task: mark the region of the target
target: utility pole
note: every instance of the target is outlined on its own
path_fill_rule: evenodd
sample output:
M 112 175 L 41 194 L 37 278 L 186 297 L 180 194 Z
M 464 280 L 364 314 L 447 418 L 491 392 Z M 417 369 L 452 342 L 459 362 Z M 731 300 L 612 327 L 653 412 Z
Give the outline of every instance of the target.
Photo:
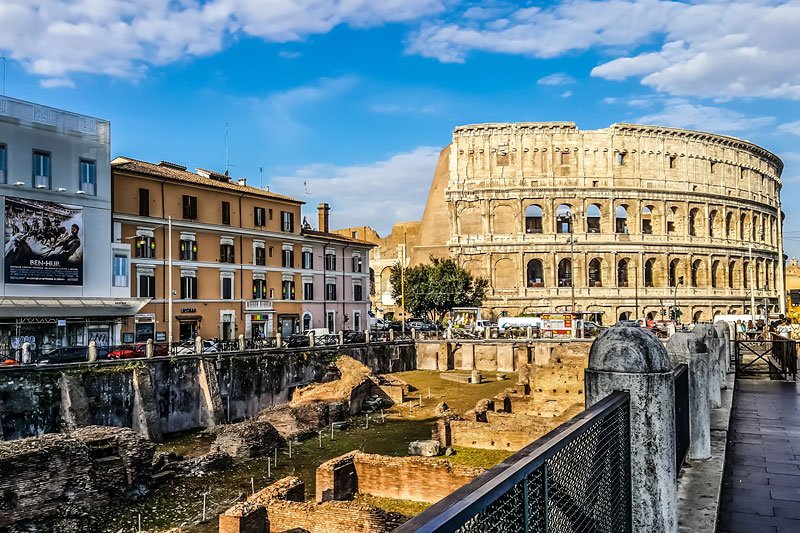
M 173 322 L 174 318 L 173 313 L 173 276 L 172 253 L 172 217 L 169 215 L 168 220 L 167 258 L 168 270 L 168 340 L 170 347 L 173 342 Z

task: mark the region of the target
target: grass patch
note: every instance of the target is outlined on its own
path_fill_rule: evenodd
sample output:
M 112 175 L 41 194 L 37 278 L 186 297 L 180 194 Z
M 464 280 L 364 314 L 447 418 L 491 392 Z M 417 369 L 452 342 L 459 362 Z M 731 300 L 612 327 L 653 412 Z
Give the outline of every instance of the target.
M 516 452 L 503 450 L 490 450 L 455 446 L 451 448 L 455 452 L 452 456 L 444 457 L 454 464 L 472 467 L 486 468 L 487 469 L 493 467 L 509 457 Z
M 393 512 L 402 514 L 406 516 L 416 516 L 433 504 L 422 502 L 417 502 L 379 497 L 357 493 L 353 500 L 362 503 L 372 505 L 388 512 Z

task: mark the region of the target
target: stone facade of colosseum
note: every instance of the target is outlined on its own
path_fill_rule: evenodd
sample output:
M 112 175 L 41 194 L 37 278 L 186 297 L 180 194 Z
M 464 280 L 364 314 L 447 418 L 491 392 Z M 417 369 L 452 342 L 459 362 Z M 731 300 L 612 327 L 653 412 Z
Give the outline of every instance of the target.
M 766 303 L 771 311 L 784 310 L 784 263 L 782 259 L 782 218 L 780 199 L 782 162 L 774 154 L 747 141 L 703 132 L 619 123 L 605 129 L 585 131 L 566 123 L 481 124 L 456 127 L 451 144 L 442 151 L 421 222 L 398 226 L 373 253 L 394 258 L 405 240 L 410 264 L 425 262 L 430 255 L 453 256 L 475 275 L 489 277 L 491 289 L 484 305 L 493 315 L 569 309 L 601 313 L 604 324 L 635 315 L 655 318 L 676 301 L 684 320 L 710 320 L 714 314 L 750 313 L 751 291 L 759 312 Z M 388 264 L 375 273 L 375 308 L 387 310 Z

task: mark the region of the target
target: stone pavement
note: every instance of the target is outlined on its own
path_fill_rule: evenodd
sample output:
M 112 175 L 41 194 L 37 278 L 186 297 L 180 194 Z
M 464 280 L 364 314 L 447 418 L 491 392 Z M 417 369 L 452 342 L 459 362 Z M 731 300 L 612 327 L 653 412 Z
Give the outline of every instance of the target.
M 734 395 L 717 531 L 755 533 L 766 532 L 779 533 L 800 532 L 800 383 L 779 381 L 737 379 Z

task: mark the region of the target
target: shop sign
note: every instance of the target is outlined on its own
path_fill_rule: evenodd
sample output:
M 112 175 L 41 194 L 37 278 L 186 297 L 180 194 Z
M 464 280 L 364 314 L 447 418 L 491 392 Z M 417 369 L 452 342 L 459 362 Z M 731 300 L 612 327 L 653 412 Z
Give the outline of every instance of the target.
M 196 308 L 182 308 L 181 311 L 181 313 L 187 314 L 192 313 L 196 313 Z

